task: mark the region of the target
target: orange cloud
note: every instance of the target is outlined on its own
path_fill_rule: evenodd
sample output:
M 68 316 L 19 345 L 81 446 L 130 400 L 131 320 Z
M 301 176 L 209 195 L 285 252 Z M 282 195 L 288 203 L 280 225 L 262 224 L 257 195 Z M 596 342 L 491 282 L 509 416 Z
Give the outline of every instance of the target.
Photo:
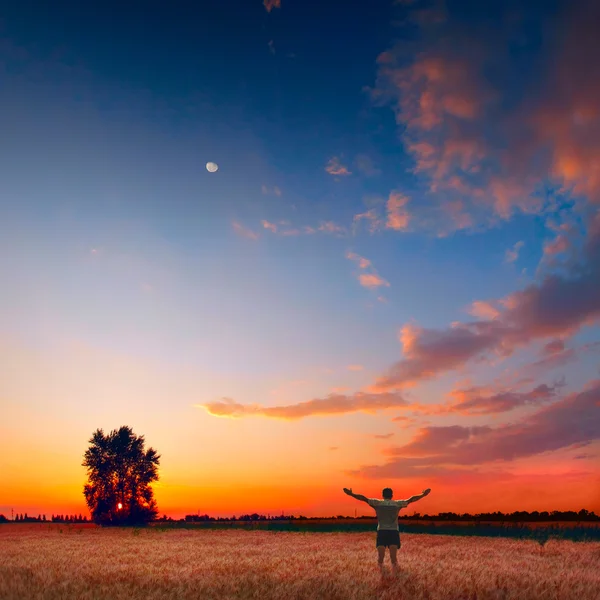
M 347 252 L 346 257 L 347 258 L 357 263 L 360 269 L 371 269 L 371 273 L 358 273 L 358 279 L 361 285 L 370 289 L 375 289 L 382 286 L 388 287 L 391 285 L 387 281 L 378 275 L 372 265 L 371 261 L 352 252 Z M 386 300 L 384 299 L 380 301 Z
M 273 232 L 273 233 L 277 233 L 278 229 L 277 225 L 274 223 L 268 222 L 270 221 L 263 220 L 262 223 L 263 227 Z
M 354 365 L 349 365 L 347 366 L 347 370 L 352 371 L 361 371 L 365 368 L 361 365 L 357 364 L 352 364 Z
M 408 404 L 398 393 L 369 394 L 362 391 L 351 395 L 339 394 L 330 394 L 325 398 L 321 398 L 286 406 L 266 407 L 256 404 L 246 405 L 238 403 L 229 398 L 223 398 L 219 401 L 196 405 L 199 408 L 203 408 L 210 414 L 214 416 L 236 418 L 251 416 L 259 416 L 287 420 L 295 420 L 317 415 L 326 416 L 359 412 L 375 413 L 380 410 L 399 407 Z
M 409 200 L 408 197 L 398 192 L 393 192 L 391 193 L 387 202 L 387 218 L 386 227 L 395 230 L 406 230 L 409 224 L 410 216 L 405 207 Z
M 359 268 L 364 269 L 365 269 L 372 265 L 371 261 L 354 253 L 350 252 L 347 252 L 346 257 L 347 258 L 354 261 L 358 263 Z
M 256 233 L 248 228 L 244 227 L 244 226 L 237 222 L 232 222 L 232 226 L 235 232 L 239 235 L 248 239 L 255 240 L 259 239 L 260 235 Z
M 280 8 L 281 6 L 281 0 L 264 0 L 263 2 L 264 8 L 265 6 L 266 11 L 270 13 L 273 8 Z
M 332 157 L 327 164 L 325 168 L 326 172 L 334 176 L 346 176 L 351 175 L 351 171 L 349 171 L 347 167 L 343 165 L 338 157 Z
M 491 303 L 483 301 L 474 301 L 470 306 L 469 313 L 474 316 L 483 319 L 492 320 L 497 318 L 501 314 L 499 310 L 492 305 Z
M 358 278 L 361 285 L 364 287 L 371 289 L 375 289 L 382 286 L 388 287 L 391 285 L 387 281 L 378 275 L 374 273 L 361 273 Z

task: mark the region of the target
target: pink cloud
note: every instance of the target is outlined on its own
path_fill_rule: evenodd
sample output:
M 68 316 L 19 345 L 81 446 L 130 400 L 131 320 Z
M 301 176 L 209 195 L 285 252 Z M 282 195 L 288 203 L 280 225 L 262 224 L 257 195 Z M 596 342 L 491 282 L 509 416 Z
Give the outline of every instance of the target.
M 359 273 L 358 276 L 359 283 L 364 287 L 371 289 L 376 289 L 380 287 L 388 287 L 391 285 L 378 274 L 373 267 L 371 261 L 352 252 L 347 252 L 346 257 L 350 260 L 356 262 L 360 269 L 364 270 L 367 269 L 371 269 L 371 273 Z M 380 301 L 386 301 L 382 296 Z
M 388 439 L 394 436 L 394 433 L 390 433 L 386 434 L 374 434 L 374 436 L 373 437 L 377 439 Z
M 356 262 L 361 269 L 365 269 L 371 266 L 371 261 L 354 253 L 350 252 L 348 252 L 345 257 Z
M 338 157 L 332 157 L 327 164 L 325 168 L 326 172 L 333 176 L 346 176 L 351 175 L 351 171 L 349 171 L 347 167 L 343 165 Z
M 541 404 L 556 399 L 558 389 L 562 387 L 562 383 L 558 383 L 553 386 L 549 386 L 545 384 L 539 385 L 529 392 L 507 391 L 500 392 L 490 395 L 481 392 L 480 388 L 474 388 L 459 390 L 453 390 L 450 394 L 454 402 L 443 411 L 468 415 L 496 414 L 510 411 L 524 406 Z
M 372 208 L 367 211 L 363 213 L 356 214 L 353 218 L 354 225 L 357 225 L 364 220 L 368 222 L 368 228 L 370 233 L 374 233 L 380 230 L 384 225 L 384 221 L 377 215 L 377 210 Z
M 441 474 L 452 471 L 454 467 L 471 467 L 499 462 L 511 463 L 519 459 L 570 448 L 583 447 L 600 439 L 600 412 L 597 408 L 600 404 L 600 380 L 591 382 L 582 390 L 542 408 L 518 422 L 495 427 L 487 426 L 433 426 L 422 428 L 408 444 L 388 449 L 383 453 L 391 458 L 385 465 L 363 466 L 346 474 L 368 478 L 394 478 Z
M 274 223 L 268 222 L 270 221 L 263 220 L 262 223 L 263 227 L 273 232 L 273 233 L 277 233 L 278 230 L 278 226 Z
M 600 352 L 600 342 L 587 343 L 575 348 L 565 348 L 563 343 L 563 349 L 559 351 L 559 344 L 563 342 L 560 340 L 554 340 L 545 345 L 542 358 L 523 367 L 520 372 L 525 376 L 537 374 L 544 371 L 561 367 L 580 359 L 587 355 Z
M 551 355 L 558 354 L 564 352 L 565 348 L 565 344 L 563 340 L 559 339 L 554 339 L 544 345 L 543 352 L 544 355 Z
M 519 257 L 519 253 L 521 248 L 523 247 L 524 243 L 523 241 L 519 241 L 514 244 L 514 246 L 506 251 L 505 256 L 505 263 L 513 263 L 517 261 Z
M 354 365 L 349 365 L 347 366 L 347 370 L 352 371 L 361 371 L 365 368 L 362 365 L 358 364 L 352 364 Z
M 387 218 L 386 227 L 395 230 L 407 230 L 410 219 L 410 216 L 405 207 L 409 200 L 407 196 L 395 191 L 390 194 L 387 204 Z
M 235 232 L 239 235 L 248 239 L 255 240 L 259 239 L 259 234 L 237 222 L 232 222 L 232 226 Z
M 263 4 L 267 12 L 271 12 L 272 9 L 281 7 L 281 0 L 263 0 Z
M 469 313 L 474 316 L 478 318 L 487 320 L 491 320 L 495 319 L 501 315 L 500 310 L 494 307 L 492 303 L 483 301 L 474 301 L 471 305 L 469 309 Z
M 387 281 L 380 276 L 374 273 L 361 273 L 358 278 L 359 281 L 362 286 L 371 289 L 375 289 L 382 286 L 388 287 L 391 285 Z
M 323 222 L 319 225 L 318 230 L 322 232 L 334 234 L 342 234 L 346 233 L 346 229 L 342 226 L 337 224 L 332 221 L 326 221 L 328 222 Z

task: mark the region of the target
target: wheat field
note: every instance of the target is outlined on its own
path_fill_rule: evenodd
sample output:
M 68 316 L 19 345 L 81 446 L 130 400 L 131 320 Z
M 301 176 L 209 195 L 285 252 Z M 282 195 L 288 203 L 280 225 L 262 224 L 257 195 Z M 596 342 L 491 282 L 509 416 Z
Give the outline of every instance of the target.
M 394 576 L 389 568 L 389 555 L 383 577 L 376 565 L 375 533 L 305 533 L 223 530 L 105 529 L 82 525 L 9 525 L 0 525 L 0 599 L 5 600 L 57 600 L 62 599 L 93 600 L 207 600 L 220 598 L 361 600 L 365 599 L 492 600 L 598 600 L 600 596 L 600 543 L 551 540 L 543 547 L 530 540 L 414 534 L 401 534 L 402 547 L 399 553 L 400 574 Z

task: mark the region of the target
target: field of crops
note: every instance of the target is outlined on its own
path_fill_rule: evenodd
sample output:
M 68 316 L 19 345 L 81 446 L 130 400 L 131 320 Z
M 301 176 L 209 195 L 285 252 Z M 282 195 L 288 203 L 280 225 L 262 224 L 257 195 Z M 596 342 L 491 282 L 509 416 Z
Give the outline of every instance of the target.
M 543 546 L 532 540 L 416 534 L 402 534 L 402 547 L 399 553 L 400 574 L 393 576 L 389 570 L 382 576 L 377 568 L 374 532 L 345 533 L 324 533 L 153 528 L 141 529 L 98 528 L 88 525 L 9 524 L 0 526 L 0 599 L 156 600 L 237 598 L 276 599 L 426 599 L 597 600 L 600 587 L 600 543 L 550 540 Z

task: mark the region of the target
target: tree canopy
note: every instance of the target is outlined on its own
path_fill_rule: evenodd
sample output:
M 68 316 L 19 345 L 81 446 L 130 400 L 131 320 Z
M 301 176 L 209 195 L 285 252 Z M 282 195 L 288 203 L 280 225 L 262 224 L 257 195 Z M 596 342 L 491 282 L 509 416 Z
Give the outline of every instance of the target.
M 96 430 L 89 441 L 90 447 L 85 451 L 83 465 L 88 469 L 88 481 L 84 487 L 84 494 L 93 522 L 103 525 L 138 525 L 145 524 L 157 517 L 158 511 L 150 483 L 159 480 L 158 469 L 160 455 L 152 448 L 144 449 L 144 436 L 136 436 L 130 427 L 124 426 L 105 435 L 102 429 Z

